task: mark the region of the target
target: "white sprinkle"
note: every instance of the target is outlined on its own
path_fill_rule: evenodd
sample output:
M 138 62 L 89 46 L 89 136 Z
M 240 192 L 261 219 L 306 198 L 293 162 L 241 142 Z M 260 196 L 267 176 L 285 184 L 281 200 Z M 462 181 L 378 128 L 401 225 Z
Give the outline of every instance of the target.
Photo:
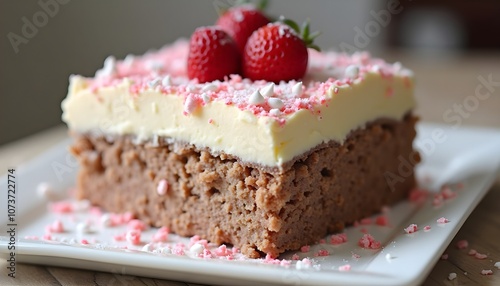
M 398 71 L 401 70 L 402 66 L 402 64 L 400 62 L 396 62 L 392 64 L 394 71 Z
M 162 85 L 166 87 L 169 86 L 173 85 L 172 84 L 171 79 L 169 75 L 166 75 L 162 80 Z
M 197 106 L 197 102 L 196 101 L 193 97 L 194 96 L 189 95 L 186 99 L 184 105 L 184 111 L 186 114 L 190 114 L 194 112 Z
M 264 103 L 265 101 L 264 97 L 263 97 L 259 91 L 260 90 L 255 90 L 253 94 L 249 97 L 248 103 L 256 105 Z
M 91 232 L 90 224 L 87 222 L 81 222 L 77 224 L 76 229 L 79 234 L 85 234 Z
M 497 268 L 500 269 L 500 262 L 497 262 L 493 265 Z
M 142 247 L 142 251 L 149 252 L 153 252 L 155 250 L 155 246 L 151 243 L 149 243 L 147 244 Z
M 186 88 L 187 93 L 188 92 L 192 92 L 196 90 L 196 87 L 193 85 L 189 84 Z
M 346 77 L 353 79 L 357 78 L 359 74 L 359 67 L 356 65 L 350 65 L 346 67 L 345 74 Z
M 112 222 L 111 217 L 109 214 L 106 213 L 101 216 L 100 221 L 101 225 L 105 227 L 109 227 L 112 226 Z
M 271 108 L 279 109 L 283 107 L 284 105 L 283 101 L 281 99 L 277 98 L 269 98 L 268 100 L 268 104 L 269 104 Z
M 160 81 L 162 81 L 158 78 L 157 78 L 155 79 L 154 79 L 148 82 L 148 86 L 153 89 L 160 85 Z
M 68 243 L 71 244 L 76 244 L 77 242 L 75 238 L 71 238 Z
M 410 77 L 414 77 L 414 72 L 411 70 L 404 68 L 400 70 L 398 74 L 402 76 Z
M 269 112 L 270 115 L 275 116 L 279 116 L 281 113 L 279 109 L 271 109 Z
M 202 93 L 201 96 L 204 103 L 209 103 L 211 100 L 210 95 L 209 97 L 206 93 Z
M 311 261 L 309 259 L 305 258 L 302 260 L 300 260 L 296 262 L 296 269 L 300 270 L 303 269 L 309 269 L 312 265 Z
M 171 254 L 172 252 L 171 248 L 169 247 L 166 247 L 159 249 L 159 252 L 162 254 Z
M 274 95 L 274 90 L 275 84 L 273 83 L 271 83 L 266 86 L 260 89 L 260 94 L 265 97 L 270 97 Z
M 51 200 L 56 198 L 56 193 L 50 184 L 46 182 L 42 182 L 38 184 L 36 189 L 38 196 L 42 198 Z
M 214 84 L 210 83 L 211 84 L 206 85 L 201 89 L 203 92 L 210 91 L 215 91 L 219 88 Z
M 157 193 L 160 195 L 165 195 L 167 193 L 168 189 L 168 182 L 164 179 L 163 179 L 159 181 L 157 188 Z
M 387 261 L 391 261 L 393 258 L 391 254 L 389 253 L 388 252 L 385 256 L 385 258 Z
M 190 252 L 193 254 L 198 255 L 202 253 L 204 249 L 203 245 L 199 244 L 200 243 L 196 243 L 190 247 Z
M 303 87 L 302 82 L 299 82 L 295 84 L 292 88 L 292 93 L 294 96 L 298 96 L 302 94 L 303 90 Z
M 162 69 L 163 67 L 163 63 L 159 61 L 153 60 L 151 60 L 146 62 L 146 68 L 151 69 L 149 70 L 157 71 Z
M 113 76 L 116 72 L 116 61 L 115 57 L 111 56 L 109 56 L 105 59 L 103 68 L 97 71 L 95 75 L 97 77 Z
M 133 65 L 135 61 L 135 56 L 131 54 L 128 54 L 125 58 L 123 62 L 124 62 L 125 65 L 129 67 Z
M 374 65 L 371 67 L 371 71 L 375 73 L 381 72 L 380 71 L 381 69 L 379 65 Z
M 63 243 L 67 243 L 68 241 L 67 237 L 61 237 L 59 241 Z
M 449 273 L 448 277 L 448 281 L 449 279 L 450 281 L 456 279 L 457 275 L 458 274 L 451 272 L 453 273 Z

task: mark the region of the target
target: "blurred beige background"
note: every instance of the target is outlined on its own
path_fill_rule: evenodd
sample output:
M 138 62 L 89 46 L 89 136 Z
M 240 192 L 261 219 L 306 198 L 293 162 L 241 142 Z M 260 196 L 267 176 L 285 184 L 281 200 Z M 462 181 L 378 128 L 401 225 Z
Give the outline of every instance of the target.
M 225 6 L 233 0 L 138 1 L 128 0 L 85 0 L 59 0 L 13 1 L 0 0 L 0 129 L 0 145 L 18 139 L 61 123 L 60 101 L 66 96 L 69 75 L 75 73 L 91 77 L 100 66 L 107 55 L 112 54 L 121 59 L 128 53 L 141 54 L 150 49 L 156 49 L 180 37 L 188 37 L 196 27 L 214 23 L 217 17 L 216 6 Z M 432 65 L 446 69 L 441 63 L 459 61 L 467 49 L 475 48 L 497 55 L 499 46 L 496 37 L 478 37 L 474 29 L 485 30 L 481 21 L 491 21 L 500 1 L 476 1 L 472 7 L 464 1 L 457 1 L 452 8 L 427 0 L 415 1 L 404 0 L 376 1 L 365 0 L 351 1 L 339 1 L 319 0 L 313 1 L 285 0 L 271 0 L 268 12 L 275 16 L 284 15 L 300 22 L 310 17 L 313 30 L 321 30 L 322 34 L 317 41 L 322 48 L 332 47 L 339 50 L 351 47 L 369 50 L 374 54 L 396 60 L 402 47 L 418 49 L 410 63 Z M 392 9 L 398 12 L 389 19 L 377 19 Z M 471 70 L 470 80 L 473 85 L 477 71 Z

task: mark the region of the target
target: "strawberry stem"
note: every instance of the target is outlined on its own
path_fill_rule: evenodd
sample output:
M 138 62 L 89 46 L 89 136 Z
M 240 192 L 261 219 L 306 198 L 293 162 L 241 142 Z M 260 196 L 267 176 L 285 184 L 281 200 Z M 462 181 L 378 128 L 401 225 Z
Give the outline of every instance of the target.
M 301 28 L 296 22 L 292 21 L 294 20 L 287 19 L 282 16 L 280 18 L 280 22 L 281 22 L 293 29 L 296 33 L 300 35 L 301 38 L 304 42 L 307 47 L 315 50 L 320 51 L 320 47 L 315 44 L 314 43 L 314 39 L 318 37 L 321 33 L 317 31 L 310 33 L 310 20 L 308 19 L 303 23 Z

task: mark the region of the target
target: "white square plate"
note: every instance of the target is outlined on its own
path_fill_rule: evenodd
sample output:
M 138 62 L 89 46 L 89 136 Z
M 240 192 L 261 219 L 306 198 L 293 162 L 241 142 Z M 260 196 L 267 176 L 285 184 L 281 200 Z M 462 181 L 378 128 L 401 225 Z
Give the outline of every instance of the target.
M 123 232 L 125 227 L 104 228 L 95 226 L 93 233 L 83 235 L 76 232 L 76 223 L 92 218 L 89 212 L 69 214 L 56 214 L 47 210 L 47 201 L 37 196 L 36 189 L 39 182 L 47 182 L 59 189 L 66 189 L 73 186 L 77 170 L 76 161 L 67 153 L 68 139 L 16 171 L 17 191 L 17 210 L 16 214 L 17 232 L 16 254 L 17 262 L 62 266 L 199 283 L 229 285 L 276 284 L 309 285 L 416 285 L 423 281 L 463 223 L 488 190 L 496 178 L 497 170 L 490 170 L 463 181 L 463 187 L 457 189 L 457 197 L 447 200 L 441 207 L 434 207 L 429 200 L 421 206 L 405 201 L 391 208 L 388 214 L 391 227 L 364 225 L 346 228 L 348 242 L 340 245 L 320 244 L 312 246 L 310 252 L 289 252 L 279 257 L 289 259 L 296 253 L 301 259 L 307 257 L 313 260 L 315 266 L 308 269 L 297 269 L 295 260 L 287 267 L 265 263 L 265 259 L 237 259 L 233 260 L 196 258 L 191 255 L 157 254 L 141 250 L 141 246 L 119 249 L 117 245 L 124 246 L 127 242 L 113 243 L 112 236 Z M 472 128 L 452 128 L 439 125 L 421 124 L 418 129 L 417 147 L 425 143 L 426 150 L 422 153 L 423 161 L 418 170 L 419 177 L 440 175 L 442 164 L 463 155 L 472 148 L 479 148 L 491 140 L 500 138 L 499 130 Z M 53 241 L 25 239 L 26 236 L 43 236 L 45 226 L 59 218 L 65 225 L 65 232 L 55 237 Z M 361 249 L 357 244 L 363 229 L 382 242 L 382 250 Z M 1 198 L 3 236 L 7 229 L 7 196 L 5 191 Z M 9 237 L 1 236 L 0 241 L 0 253 L 7 257 Z M 420 230 L 412 234 L 406 234 L 402 229 L 412 223 L 418 224 Z M 79 241 L 83 238 L 93 242 L 88 245 L 68 242 L 71 237 Z M 7 191 L 7 176 L 0 178 L 0 188 Z M 189 240 L 172 235 L 168 238 L 172 243 Z M 320 249 L 327 250 L 330 255 L 317 257 L 313 255 Z M 149 230 L 144 233 L 142 240 L 147 242 L 155 230 Z M 344 264 L 351 265 L 351 271 L 342 272 L 337 269 Z M 450 221 L 445 224 L 437 224 L 436 219 L 446 217 Z M 441 131 L 445 132 L 436 141 L 433 136 Z M 425 225 L 431 226 L 430 232 L 422 230 Z M 358 254 L 360 258 L 353 258 L 353 253 Z

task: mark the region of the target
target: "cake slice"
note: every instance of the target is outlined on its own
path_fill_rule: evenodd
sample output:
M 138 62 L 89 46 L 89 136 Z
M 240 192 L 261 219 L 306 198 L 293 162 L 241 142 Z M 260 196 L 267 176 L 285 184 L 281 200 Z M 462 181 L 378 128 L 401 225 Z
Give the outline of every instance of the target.
M 404 198 L 415 183 L 412 171 L 401 176 L 398 169 L 402 159 L 417 157 L 412 148 L 416 118 L 412 113 L 414 106 L 412 72 L 402 67 L 400 63 L 390 64 L 361 52 L 350 55 L 309 50 L 307 73 L 301 82 L 293 80 L 276 84 L 261 80 L 255 82 L 234 74 L 221 81 L 200 83 L 187 77 L 188 41 L 180 40 L 157 51 L 140 56 L 127 56 L 122 62 L 109 57 L 94 78 L 71 76 L 68 97 L 62 102 L 63 118 L 75 139 L 71 151 L 80 161 L 77 198 L 88 200 L 110 212 L 129 212 L 155 227 L 167 226 L 171 231 L 184 236 L 199 235 L 217 244 L 226 243 L 239 247 L 248 257 L 258 257 L 264 254 L 276 256 L 283 252 L 316 242 L 327 234 L 341 230 L 348 225 Z

